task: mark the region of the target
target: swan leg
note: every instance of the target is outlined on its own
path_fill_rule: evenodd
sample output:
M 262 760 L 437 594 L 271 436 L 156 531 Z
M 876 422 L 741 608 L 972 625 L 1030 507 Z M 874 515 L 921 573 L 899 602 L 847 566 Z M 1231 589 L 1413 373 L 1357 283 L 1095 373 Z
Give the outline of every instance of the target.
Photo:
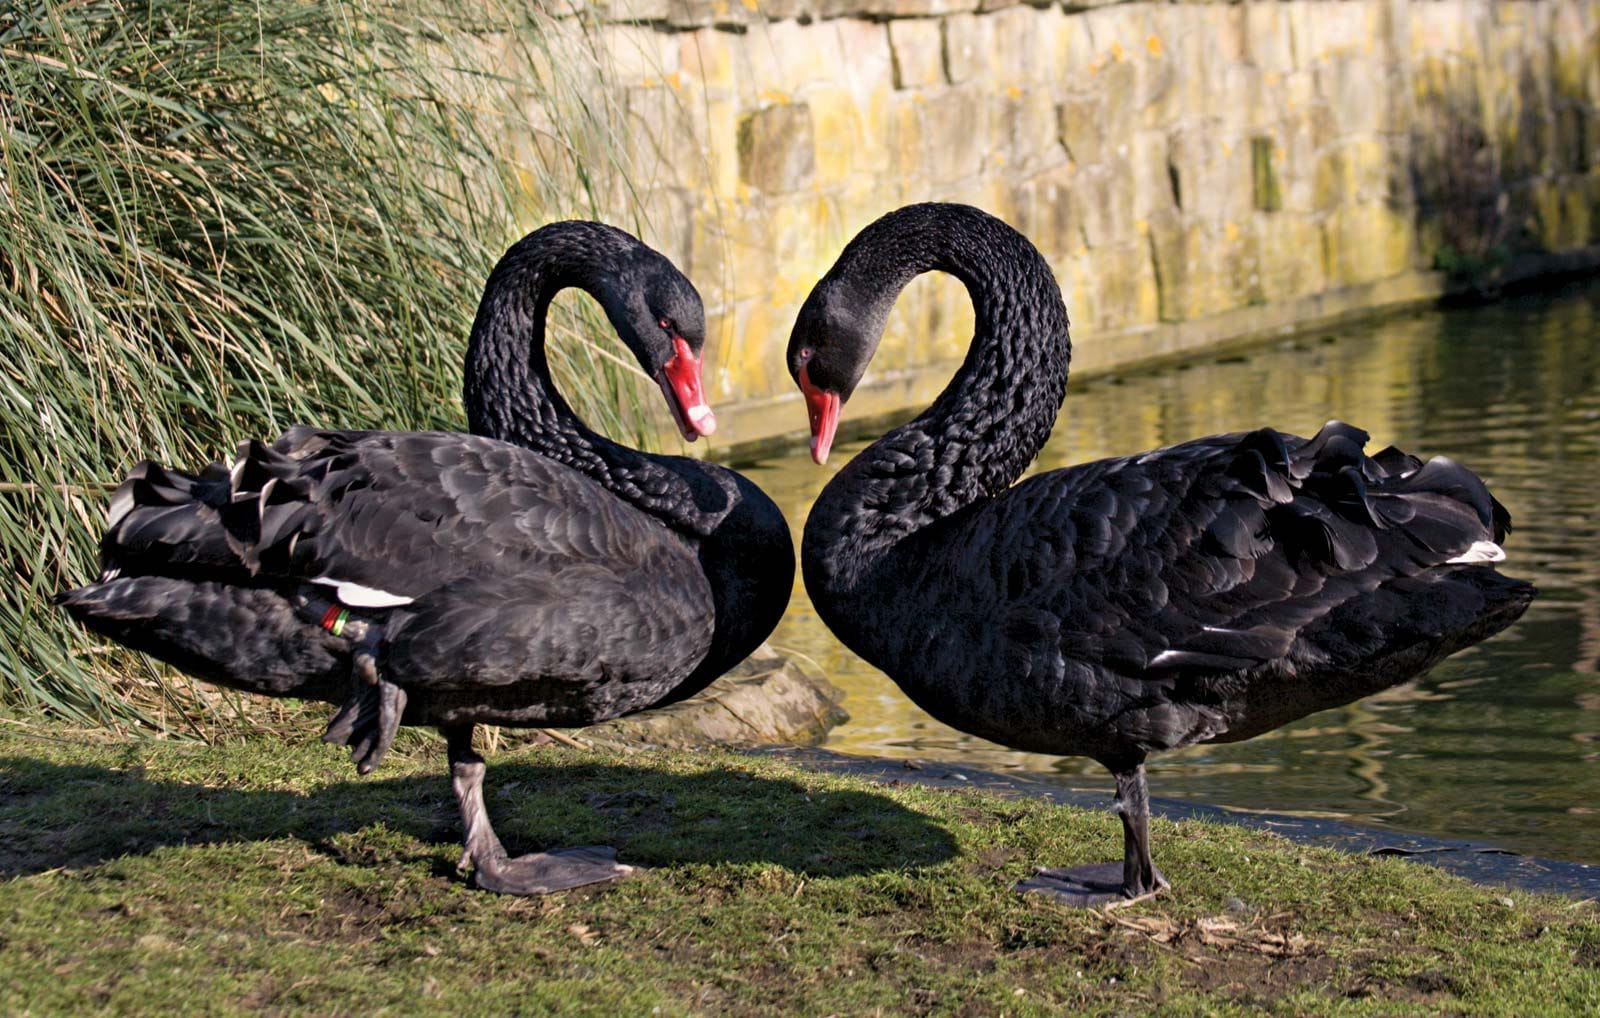
M 1123 865 L 1122 894 L 1129 899 L 1153 894 L 1170 887 L 1170 883 L 1156 867 L 1151 856 L 1149 830 L 1149 798 L 1145 771 L 1142 762 L 1131 769 L 1114 773 L 1118 785 L 1116 799 L 1124 830 L 1125 853 Z
M 330 721 L 322 737 L 324 743 L 348 746 L 359 773 L 365 775 L 379 766 L 392 746 L 408 700 L 403 689 L 383 679 L 378 668 L 378 654 L 383 631 L 377 620 L 352 615 L 348 609 L 314 591 L 307 585 L 292 595 L 291 601 L 302 618 L 351 643 L 351 691 L 346 701 Z
M 447 741 L 453 788 L 460 808 L 464 833 L 464 852 L 458 867 L 464 870 L 470 863 L 477 886 L 493 892 L 520 895 L 544 894 L 617 879 L 635 868 L 615 861 L 615 849 L 605 846 L 587 846 L 509 858 L 490 823 L 483 796 L 484 759 L 472 749 L 473 725 L 444 728 Z
M 366 775 L 379 766 L 392 746 L 407 702 L 406 693 L 402 688 L 381 678 L 376 665 L 377 635 L 374 626 L 371 635 L 357 643 L 352 659 L 351 691 L 348 699 L 330 722 L 322 737 L 325 743 L 350 746 L 352 759 L 361 775 Z
M 1112 771 L 1117 782 L 1116 807 L 1124 828 L 1124 860 L 1120 863 L 1101 863 L 1061 869 L 1039 868 L 1032 877 L 1020 882 L 1015 889 L 1022 892 L 1044 894 L 1064 903 L 1080 907 L 1093 907 L 1147 897 L 1171 886 L 1155 865 L 1149 851 L 1149 800 L 1144 768 L 1141 762 L 1131 768 Z

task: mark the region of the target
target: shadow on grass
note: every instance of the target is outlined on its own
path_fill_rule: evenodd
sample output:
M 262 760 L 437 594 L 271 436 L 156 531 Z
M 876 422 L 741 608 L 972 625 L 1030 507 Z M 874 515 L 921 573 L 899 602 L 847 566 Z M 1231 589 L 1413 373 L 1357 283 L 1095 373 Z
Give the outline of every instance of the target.
M 930 865 L 956 855 L 954 839 L 938 824 L 878 793 L 851 790 L 820 792 L 790 780 L 761 777 L 723 766 L 688 775 L 610 763 L 492 762 L 485 788 L 491 815 L 508 850 L 514 853 L 593 843 L 614 845 L 621 861 L 648 866 L 770 862 L 802 875 L 839 876 Z M 50 763 L 23 757 L 0 757 L 0 878 L 85 866 L 173 846 L 297 839 L 324 853 L 360 865 L 363 861 L 340 836 L 375 827 L 412 836 L 428 856 L 460 837 L 459 820 L 441 759 L 439 776 L 349 781 L 306 791 L 229 789 L 147 778 L 140 770 Z

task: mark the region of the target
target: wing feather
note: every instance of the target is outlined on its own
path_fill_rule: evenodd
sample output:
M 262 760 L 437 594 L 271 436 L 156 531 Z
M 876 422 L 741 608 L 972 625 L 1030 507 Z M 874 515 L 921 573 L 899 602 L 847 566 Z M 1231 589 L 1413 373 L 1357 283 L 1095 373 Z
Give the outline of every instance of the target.
M 1308 629 L 1330 612 L 1386 583 L 1449 563 L 1485 542 L 1498 543 L 1510 526 L 1509 515 L 1474 474 L 1442 456 L 1424 464 L 1391 446 L 1371 458 L 1362 453 L 1366 432 L 1334 420 L 1309 439 L 1264 431 L 1207 438 L 1146 453 L 1036 475 L 956 523 L 963 532 L 956 545 L 974 549 L 967 559 L 985 559 L 990 582 L 943 585 L 959 601 L 1047 612 L 1057 620 L 1061 640 L 1046 652 L 1155 679 L 1179 671 L 1231 671 L 1288 658 Z

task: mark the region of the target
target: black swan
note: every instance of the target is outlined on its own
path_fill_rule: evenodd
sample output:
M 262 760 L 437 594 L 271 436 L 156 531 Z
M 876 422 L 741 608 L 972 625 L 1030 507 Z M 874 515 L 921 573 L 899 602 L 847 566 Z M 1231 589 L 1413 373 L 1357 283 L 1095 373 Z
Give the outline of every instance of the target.
M 1148 452 L 1046 472 L 1011 486 L 1044 445 L 1064 397 L 1070 352 L 1067 312 L 1049 266 L 1024 236 L 970 206 L 927 203 L 890 212 L 857 235 L 803 304 L 787 350 L 788 365 L 808 404 L 815 461 L 825 461 L 843 405 L 862 378 L 897 295 L 914 276 L 935 269 L 962 280 L 976 308 L 976 335 L 954 380 L 923 414 L 879 439 L 842 468 L 820 494 L 805 525 L 801 558 L 804 583 L 820 616 L 844 644 L 890 676 L 914 702 L 947 725 L 1020 750 L 1092 757 L 1114 773 L 1125 838 L 1123 863 L 1044 871 L 1023 885 L 1082 905 L 1138 897 L 1168 886 L 1149 854 L 1146 755 L 1204 741 L 1239 741 L 1404 681 L 1517 620 L 1536 591 L 1481 564 L 1500 560 L 1510 517 L 1473 473 L 1443 457 L 1424 463 L 1394 448 L 1365 456 L 1366 432 L 1332 421 L 1309 439 L 1270 430 L 1203 438 Z
M 670 261 L 620 230 L 583 221 L 540 228 L 510 248 L 491 274 L 474 324 L 465 365 L 465 404 L 473 434 L 290 429 L 273 445 L 246 441 L 230 466 L 213 464 L 195 476 L 144 461 L 112 496 L 99 580 L 57 598 L 85 626 L 209 681 L 253 692 L 341 703 L 323 739 L 348 746 L 363 775 L 380 764 L 400 723 L 442 729 L 464 826 L 465 853 L 479 886 L 506 893 L 540 893 L 605 880 L 627 871 L 607 847 L 507 858 L 487 818 L 482 791 L 484 762 L 471 748 L 474 724 L 580 726 L 689 697 L 748 655 L 775 628 L 793 588 L 793 545 L 784 517 L 762 490 L 734 471 L 683 457 L 649 455 L 614 443 L 584 427 L 552 385 L 544 347 L 545 314 L 556 292 L 573 285 L 593 295 L 646 372 L 659 382 L 687 439 L 712 432 L 714 420 L 701 392 L 702 301 Z

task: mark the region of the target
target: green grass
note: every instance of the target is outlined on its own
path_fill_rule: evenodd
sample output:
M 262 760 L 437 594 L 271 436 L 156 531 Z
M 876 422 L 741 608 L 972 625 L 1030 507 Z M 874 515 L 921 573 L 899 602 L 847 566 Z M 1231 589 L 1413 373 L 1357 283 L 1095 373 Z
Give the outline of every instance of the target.
M 1417 864 L 1302 848 L 1268 834 L 1195 823 L 1155 823 L 1158 859 L 1179 890 L 1107 917 L 1011 892 L 1033 863 L 1069 864 L 1106 858 L 1120 843 L 1114 817 L 983 793 L 868 784 L 720 751 L 619 756 L 554 748 L 525 749 L 490 761 L 489 800 L 512 851 L 603 841 L 646 870 L 608 888 L 520 901 L 471 890 L 455 872 L 457 824 L 439 746 L 421 738 L 372 779 L 355 780 L 341 754 L 315 744 L 310 727 L 292 744 L 266 739 L 208 747 L 166 741 L 129 741 L 6 724 L 0 737 L 0 958 L 11 1014 L 266 1010 L 276 1013 L 851 1014 L 1272 1013 L 1403 1014 L 1581 1014 L 1600 998 L 1600 919 L 1593 904 L 1477 887 Z
M 227 727 L 230 701 L 198 697 L 147 662 L 86 641 L 44 598 L 92 577 L 106 491 L 142 456 L 193 468 L 293 423 L 393 429 L 461 428 L 459 362 L 488 268 L 513 238 L 548 219 L 598 215 L 638 229 L 643 212 L 633 190 L 606 189 L 608 179 L 650 184 L 619 170 L 627 151 L 594 48 L 582 45 L 583 23 L 567 21 L 559 33 L 536 7 L 505 0 L 83 0 L 69 4 L 28 1 L 0 6 L 0 549 L 8 566 L 0 592 L 0 701 L 90 724 L 143 724 L 176 733 Z M 633 442 L 647 435 L 627 357 L 593 309 L 572 313 L 573 301 L 553 332 L 558 373 L 577 407 L 604 431 Z

